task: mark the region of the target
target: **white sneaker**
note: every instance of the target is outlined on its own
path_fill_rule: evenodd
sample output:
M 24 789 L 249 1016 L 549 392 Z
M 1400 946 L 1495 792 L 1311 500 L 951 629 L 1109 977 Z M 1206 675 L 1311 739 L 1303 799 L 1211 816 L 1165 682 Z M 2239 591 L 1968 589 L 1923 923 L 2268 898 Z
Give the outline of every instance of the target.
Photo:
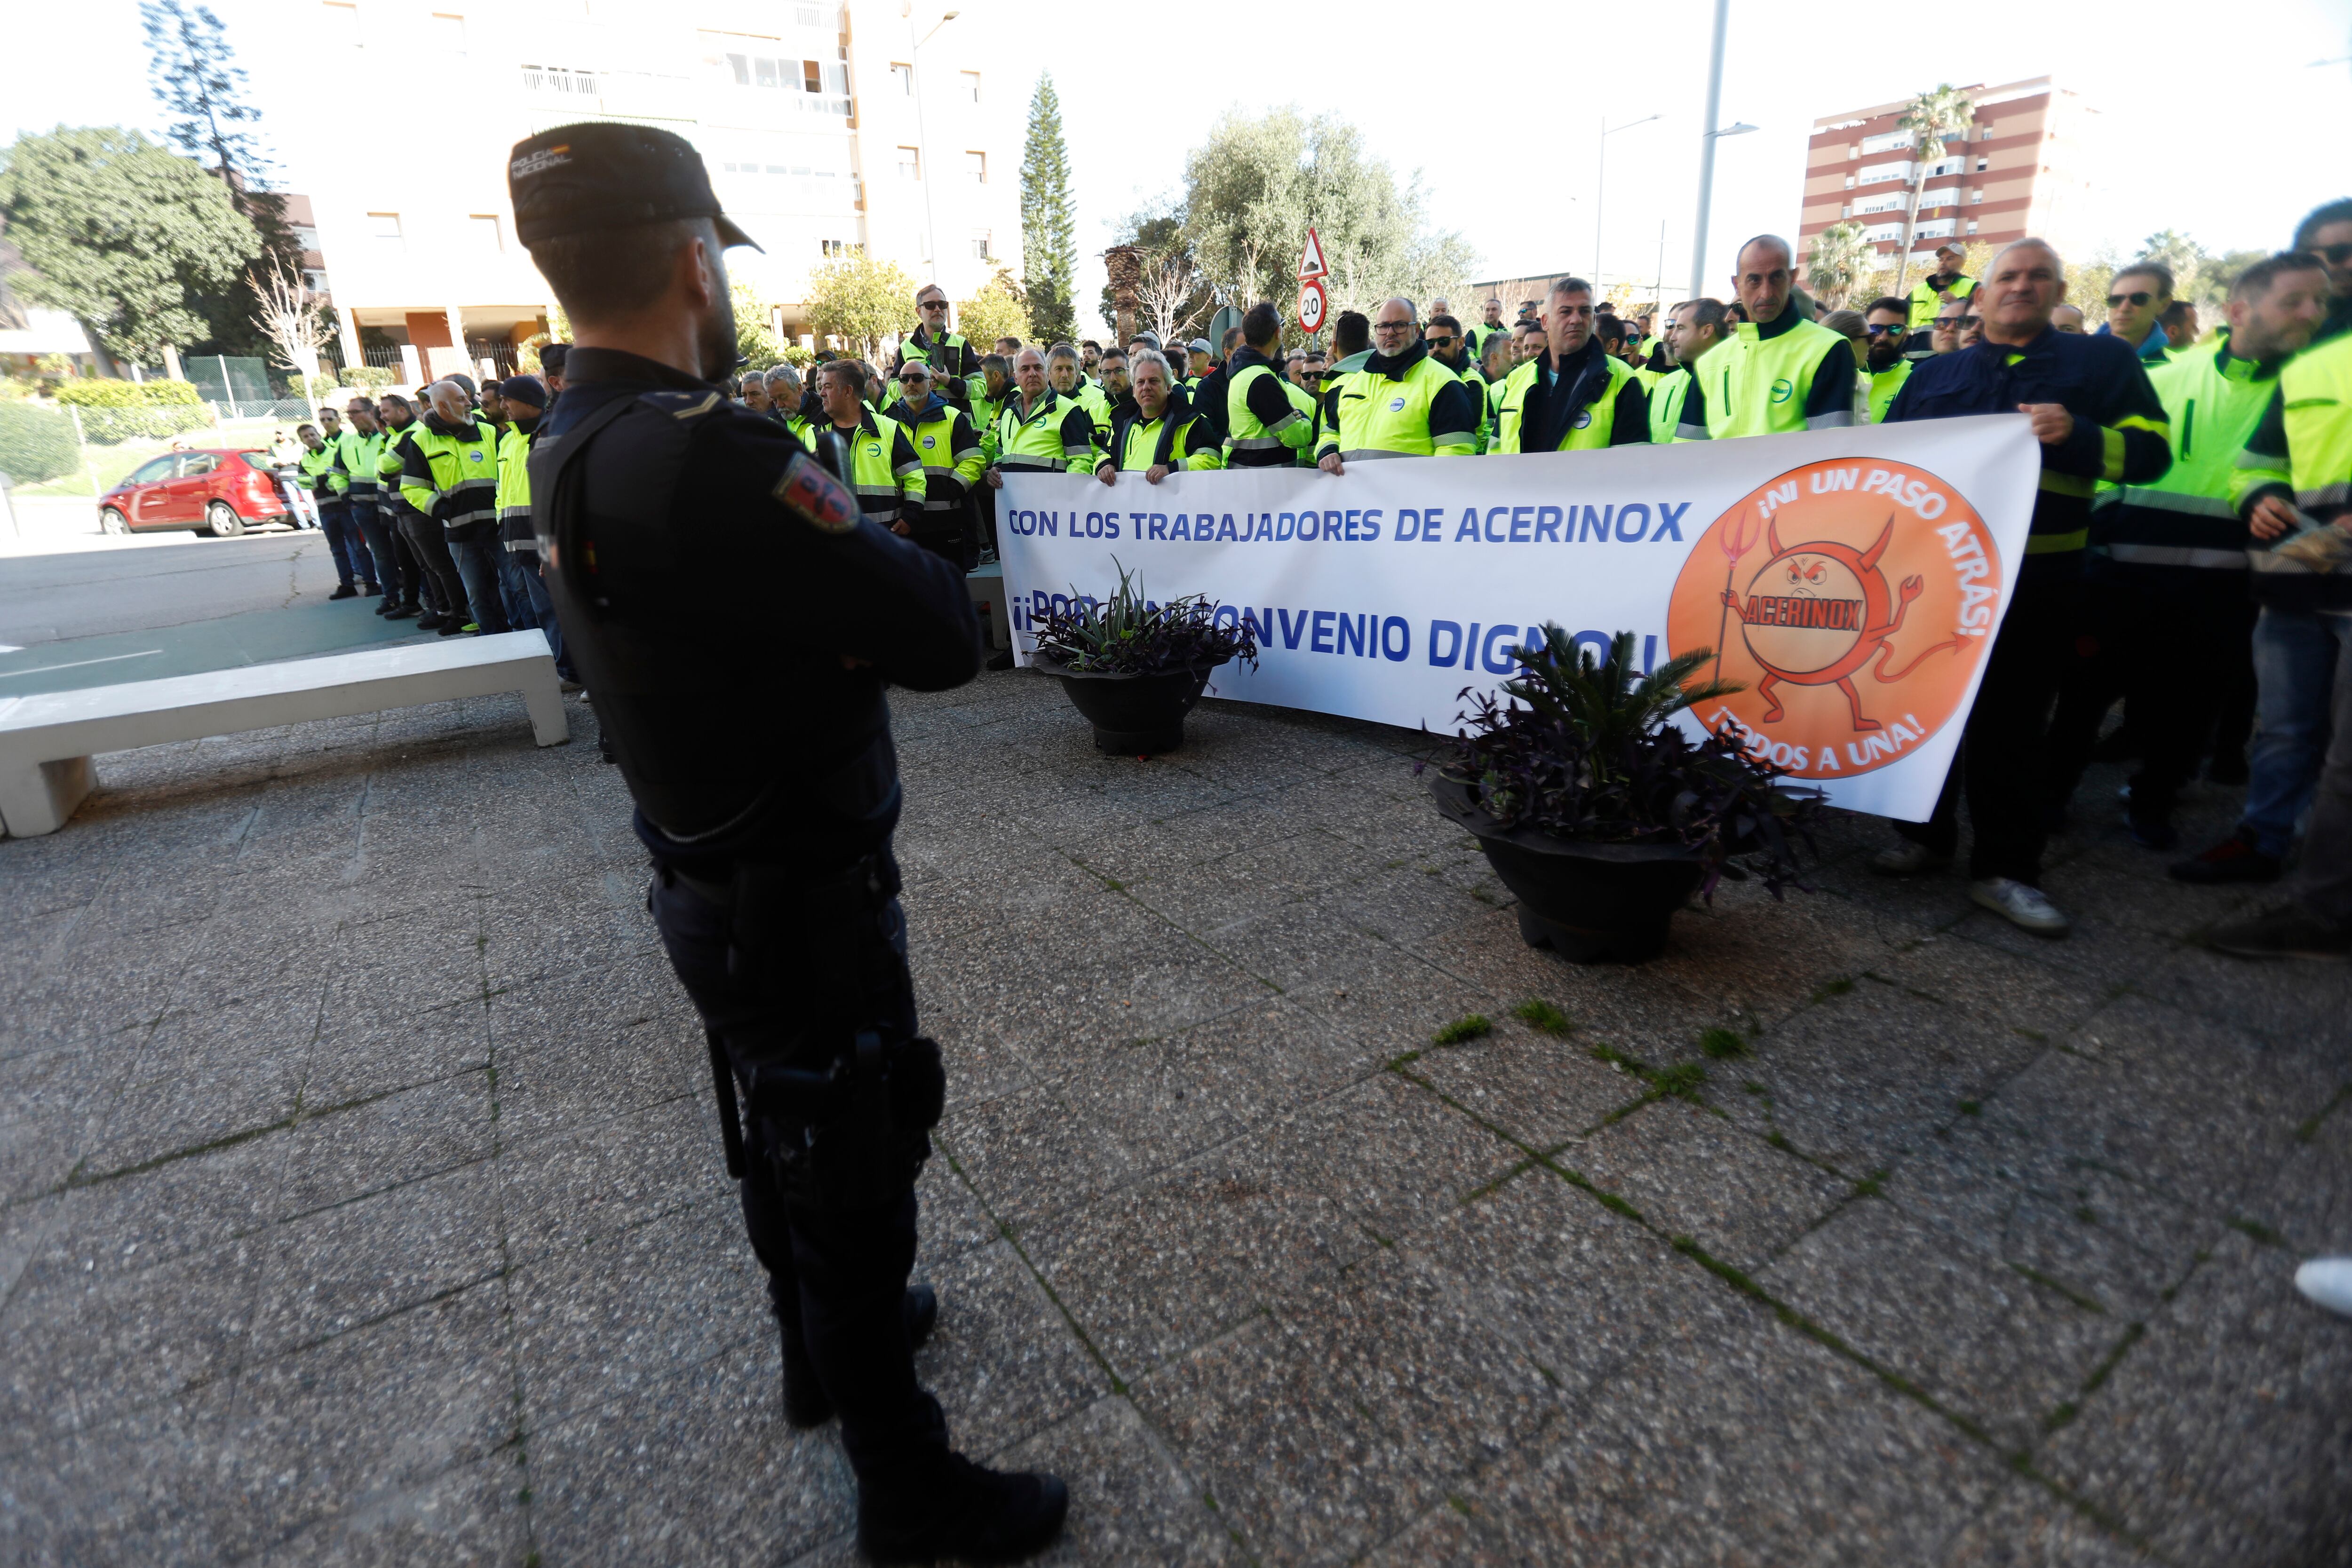
M 1923 845 L 1907 841 L 1875 853 L 1870 864 L 1876 873 L 1891 876 L 1910 876 L 1932 870 L 1939 870 L 1950 864 L 1950 856 L 1935 853 Z
M 2305 1262 L 2297 1270 L 2294 1281 L 2299 1291 L 2314 1302 L 2337 1314 L 2352 1317 L 2352 1257 L 2317 1258 Z
M 2071 930 L 2071 922 L 2040 891 L 2010 878 L 1995 877 L 1973 882 L 1969 892 L 1973 902 L 1999 915 L 2021 928 L 2037 935 L 2063 937 Z

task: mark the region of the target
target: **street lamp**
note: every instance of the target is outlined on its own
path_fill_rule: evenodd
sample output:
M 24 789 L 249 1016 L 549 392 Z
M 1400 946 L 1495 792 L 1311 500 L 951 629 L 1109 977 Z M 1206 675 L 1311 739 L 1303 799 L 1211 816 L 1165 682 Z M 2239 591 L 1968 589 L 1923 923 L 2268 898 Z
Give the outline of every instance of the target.
M 922 38 L 910 43 L 910 87 L 917 102 L 919 149 L 918 174 L 923 187 L 930 285 L 939 284 L 938 242 L 931 193 L 936 166 L 927 132 L 923 106 L 924 84 L 919 65 L 919 49 L 961 14 L 950 9 Z M 913 39 L 913 26 L 909 8 L 909 37 Z
M 1749 133 L 1759 128 L 1741 122 L 1726 128 L 1718 125 L 1722 77 L 1729 0 L 1717 0 L 1706 100 L 1694 252 L 1689 298 L 1701 298 L 1705 289 L 1705 254 L 1708 236 L 1716 145 L 1719 138 Z
M 1611 129 L 1604 116 L 1601 133 L 1599 168 L 1596 180 L 1595 235 L 1596 258 L 1593 277 L 1593 287 L 1605 297 L 1606 289 L 1601 278 L 1601 227 L 1603 208 L 1602 204 L 1605 188 L 1605 161 L 1607 139 L 1618 131 L 1658 120 L 1661 115 L 1654 114 Z

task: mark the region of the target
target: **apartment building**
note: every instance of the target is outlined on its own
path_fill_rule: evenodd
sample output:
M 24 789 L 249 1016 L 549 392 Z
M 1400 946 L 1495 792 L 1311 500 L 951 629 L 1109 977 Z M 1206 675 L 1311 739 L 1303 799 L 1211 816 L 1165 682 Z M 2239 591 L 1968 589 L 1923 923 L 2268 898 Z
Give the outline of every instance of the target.
M 504 164 L 514 141 L 580 120 L 645 123 L 677 132 L 701 151 L 723 205 L 765 251 L 732 251 L 730 270 L 756 287 L 786 336 L 808 336 L 808 273 L 818 263 L 864 251 L 963 298 L 1003 265 L 1019 270 L 1017 161 L 1027 86 L 998 65 L 991 30 L 909 0 L 313 0 L 304 49 L 310 68 L 370 86 L 343 154 L 302 161 L 310 222 L 331 270 L 345 361 L 395 345 L 423 376 L 512 358 L 513 347 L 541 329 L 553 298 L 515 236 Z
M 1924 173 L 1912 262 L 1932 264 L 1935 246 L 1948 239 L 1999 245 L 2031 235 L 2045 237 L 2065 253 L 2087 244 L 2090 221 L 2090 112 L 2074 93 L 2059 89 L 2045 76 L 1995 87 L 1974 85 L 1964 89 L 1975 109 L 1974 123 Z M 1902 246 L 1915 161 L 1915 137 L 1896 125 L 1905 105 L 1895 101 L 1822 117 L 1814 122 L 1805 170 L 1798 240 L 1801 261 L 1821 231 L 1843 220 L 1860 221 L 1879 253 L 1891 258 Z

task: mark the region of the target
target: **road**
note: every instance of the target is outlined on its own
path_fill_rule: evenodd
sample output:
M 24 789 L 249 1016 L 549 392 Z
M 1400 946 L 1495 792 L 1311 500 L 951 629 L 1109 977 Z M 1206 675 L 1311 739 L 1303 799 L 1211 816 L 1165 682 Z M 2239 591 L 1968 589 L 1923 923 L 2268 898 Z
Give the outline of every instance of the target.
M 88 548 L 0 558 L 0 697 L 154 678 L 336 652 L 414 636 L 414 622 L 388 622 L 372 613 L 375 600 L 328 601 L 337 580 L 324 538 L 314 532 L 272 532 L 222 540 L 179 536 L 120 540 L 118 548 Z

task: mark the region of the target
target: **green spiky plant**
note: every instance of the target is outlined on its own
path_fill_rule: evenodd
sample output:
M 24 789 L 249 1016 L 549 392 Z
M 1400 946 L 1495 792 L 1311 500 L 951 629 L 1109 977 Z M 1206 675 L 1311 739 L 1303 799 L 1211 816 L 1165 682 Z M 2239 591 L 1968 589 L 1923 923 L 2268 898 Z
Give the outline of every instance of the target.
M 1468 787 L 1475 803 L 1505 828 L 1526 827 L 1562 839 L 1607 843 L 1680 845 L 1698 855 L 1707 867 L 1702 891 L 1710 894 L 1730 854 L 1748 855 L 1770 892 L 1802 879 L 1794 841 L 1811 845 L 1810 829 L 1822 809 L 1819 791 L 1780 788 L 1786 771 L 1752 756 L 1727 728 L 1696 742 L 1671 720 L 1685 708 L 1742 689 L 1721 680 L 1690 684 L 1714 651 L 1693 649 L 1643 674 L 1635 663 L 1633 632 L 1620 632 L 1604 661 L 1553 623 L 1544 624 L 1540 643 L 1513 650 L 1520 673 L 1502 687 L 1507 702 L 1465 687 L 1461 695 L 1473 701 L 1444 772 Z

